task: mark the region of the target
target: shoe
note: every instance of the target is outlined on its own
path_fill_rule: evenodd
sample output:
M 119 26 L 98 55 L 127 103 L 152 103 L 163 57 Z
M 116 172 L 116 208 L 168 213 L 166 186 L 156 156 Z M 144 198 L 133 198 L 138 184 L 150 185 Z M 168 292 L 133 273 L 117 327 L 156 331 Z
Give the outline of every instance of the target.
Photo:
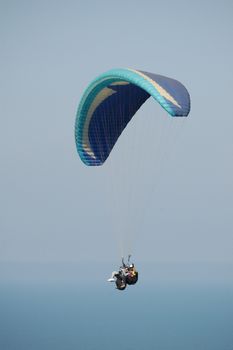
M 111 282 L 115 282 L 115 279 L 114 278 L 110 278 L 106 281 Z

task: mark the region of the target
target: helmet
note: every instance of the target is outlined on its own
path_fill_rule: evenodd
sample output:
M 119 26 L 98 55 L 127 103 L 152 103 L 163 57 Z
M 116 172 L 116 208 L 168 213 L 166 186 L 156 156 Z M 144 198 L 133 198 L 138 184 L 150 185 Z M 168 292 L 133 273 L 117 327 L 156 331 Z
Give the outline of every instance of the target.
M 132 262 L 129 267 L 132 268 L 134 268 L 134 264 Z

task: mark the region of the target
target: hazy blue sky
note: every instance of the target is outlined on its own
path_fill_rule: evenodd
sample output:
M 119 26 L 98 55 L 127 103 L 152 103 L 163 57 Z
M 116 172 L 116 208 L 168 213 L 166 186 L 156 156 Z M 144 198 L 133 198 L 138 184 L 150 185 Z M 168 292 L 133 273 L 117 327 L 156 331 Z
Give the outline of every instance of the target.
M 111 172 L 115 191 L 119 182 L 111 168 L 112 159 L 105 168 L 93 169 L 85 167 L 77 156 L 74 139 L 74 125 L 76 109 L 83 90 L 92 79 L 102 72 L 115 67 L 130 67 L 169 76 L 180 80 L 189 90 L 192 101 L 192 111 L 174 147 L 175 156 L 168 162 L 156 192 L 152 195 L 150 185 L 157 182 L 153 171 L 142 170 L 141 186 L 135 180 L 135 213 L 141 212 L 142 222 L 135 216 L 135 227 L 130 228 L 137 238 L 132 250 L 139 261 L 214 261 L 233 262 L 233 137 L 233 116 L 231 107 L 233 79 L 232 63 L 233 59 L 233 1 L 101 1 L 15 1 L 0 1 L 1 79 L 1 160 L 0 261 L 114 261 L 118 259 L 117 242 L 112 227 L 116 222 L 111 216 L 113 198 L 105 187 Z M 159 114 L 160 110 L 153 101 L 149 101 L 139 116 Z M 123 139 L 115 153 L 116 163 L 120 165 L 120 153 L 131 137 Z M 143 146 L 135 149 L 138 161 L 144 156 Z M 115 218 L 121 223 L 121 209 L 118 205 Z M 135 134 L 141 126 L 140 120 L 135 125 Z M 126 226 L 130 220 L 126 215 Z M 137 172 L 134 165 L 131 170 Z

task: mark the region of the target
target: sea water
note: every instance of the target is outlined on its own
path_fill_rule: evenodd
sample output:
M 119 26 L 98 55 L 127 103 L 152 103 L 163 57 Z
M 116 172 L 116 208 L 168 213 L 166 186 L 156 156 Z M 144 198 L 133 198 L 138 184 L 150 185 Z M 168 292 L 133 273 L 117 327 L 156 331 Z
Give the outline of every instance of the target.
M 0 350 L 75 350 L 99 350 L 110 349 L 137 350 L 147 349 L 170 350 L 233 350 L 233 284 L 228 282 L 213 280 L 208 281 L 188 280 L 139 280 L 138 285 L 130 286 L 123 292 L 116 290 L 113 284 L 103 281 L 66 278 L 67 279 L 40 279 L 2 279 L 0 295 Z

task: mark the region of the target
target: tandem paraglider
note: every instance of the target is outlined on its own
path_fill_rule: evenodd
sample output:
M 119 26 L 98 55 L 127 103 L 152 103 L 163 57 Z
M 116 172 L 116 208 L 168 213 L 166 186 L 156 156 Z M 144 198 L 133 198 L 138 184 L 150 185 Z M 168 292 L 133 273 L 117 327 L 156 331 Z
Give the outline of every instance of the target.
M 125 264 L 124 259 L 123 257 L 122 260 L 122 264 L 119 269 L 118 271 L 113 271 L 111 277 L 106 281 L 111 282 L 115 282 L 117 290 L 121 290 L 121 291 L 125 289 L 127 285 L 133 285 L 137 283 L 138 279 L 138 272 L 135 267 L 133 263 L 130 262 L 131 255 L 129 255 L 128 258 L 127 264 Z
M 187 119 L 179 117 L 187 117 L 190 111 L 190 97 L 186 87 L 177 80 L 153 73 L 127 68 L 109 70 L 100 75 L 90 83 L 84 92 L 78 107 L 75 125 L 75 138 L 77 151 L 83 163 L 91 168 L 103 166 L 110 155 L 120 136 L 131 120 L 133 121 L 136 113 L 151 96 L 173 119 Z M 104 167 L 106 183 L 112 179 L 111 192 L 108 204 L 112 214 L 116 210 L 116 224 L 112 223 L 112 232 L 117 225 L 117 236 L 134 234 L 135 229 L 128 230 L 125 223 L 137 224 L 137 214 L 146 211 L 140 210 L 135 213 L 129 212 L 137 205 L 143 203 L 140 197 L 134 199 L 131 194 L 138 191 L 134 183 L 135 175 L 144 163 L 148 168 L 147 174 L 150 174 L 157 160 L 153 142 L 157 137 L 152 133 L 155 128 L 151 125 L 152 134 L 143 135 L 141 127 L 139 131 L 140 148 L 131 147 L 132 153 L 136 154 L 135 168 L 131 175 L 128 172 L 131 156 L 126 156 L 130 148 L 128 143 L 123 152 L 119 153 L 119 159 L 118 168 L 110 173 L 107 172 L 108 166 Z M 109 281 L 115 282 L 118 290 L 124 290 L 127 285 L 135 285 L 138 279 L 138 273 L 134 265 L 129 262 L 125 264 L 123 259 L 119 271 L 114 271 Z M 132 251 L 132 248 L 122 245 L 123 249 L 119 256 L 124 256 L 124 252 Z M 115 157 L 110 163 L 109 170 L 115 165 Z M 114 189 L 118 196 L 117 201 L 113 201 Z M 119 169 L 126 171 L 121 178 Z M 173 138 L 163 137 L 167 143 Z M 118 212 L 113 206 L 118 201 Z M 127 198 L 132 198 L 127 207 Z M 147 122 L 147 118 L 143 118 L 144 126 Z M 118 214 L 123 213 L 126 221 Z M 127 194 L 130 185 L 133 190 Z M 122 187 L 125 183 L 125 190 L 121 192 Z M 140 157 L 135 153 L 140 150 Z M 127 159 L 123 165 L 123 158 Z M 122 228 L 118 227 L 120 222 Z

